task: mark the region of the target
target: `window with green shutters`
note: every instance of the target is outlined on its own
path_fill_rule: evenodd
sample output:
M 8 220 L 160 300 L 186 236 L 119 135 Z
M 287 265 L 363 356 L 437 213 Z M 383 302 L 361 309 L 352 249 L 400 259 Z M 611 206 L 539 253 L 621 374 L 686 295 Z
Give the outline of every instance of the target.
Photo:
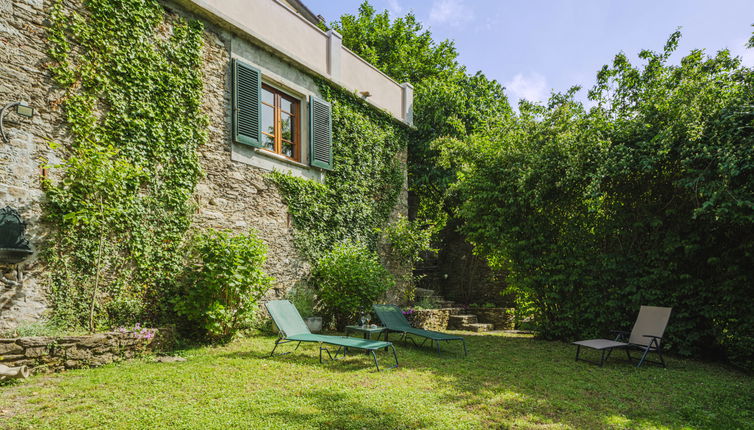
M 234 59 L 232 63 L 232 116 L 233 138 L 235 142 L 252 146 L 276 153 L 294 161 L 303 161 L 299 143 L 301 134 L 300 108 L 297 99 L 262 82 L 261 72 L 252 66 Z M 309 101 L 308 135 L 309 139 L 309 165 L 323 169 L 332 169 L 332 124 L 330 103 L 312 96 Z
M 311 96 L 309 109 L 310 119 L 310 165 L 326 169 L 332 169 L 332 129 L 331 106 L 329 102 Z

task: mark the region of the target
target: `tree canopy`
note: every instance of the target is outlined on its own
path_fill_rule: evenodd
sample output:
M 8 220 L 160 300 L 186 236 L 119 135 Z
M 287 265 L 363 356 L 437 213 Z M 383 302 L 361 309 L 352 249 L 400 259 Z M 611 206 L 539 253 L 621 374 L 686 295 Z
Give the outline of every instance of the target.
M 575 91 L 554 95 L 546 106 L 522 103 L 521 114 L 493 133 L 444 146 L 444 163 L 458 168 L 456 188 L 462 202 L 458 212 L 464 221 L 463 231 L 493 266 L 509 270 L 508 282 L 519 295 L 520 307 L 530 307 L 544 336 L 563 339 L 604 335 L 607 328 L 626 329 L 641 304 L 673 306 L 674 312 L 668 331 L 668 345 L 681 354 L 723 355 L 746 368 L 754 367 L 754 303 L 741 298 L 754 296 L 754 139 L 754 75 L 725 49 L 710 57 L 697 50 L 684 57 L 678 66 L 667 61 L 677 46 L 680 33 L 673 33 L 662 52 L 641 51 L 642 66 L 634 66 L 623 53 L 598 73 L 598 82 L 588 95 L 598 105 L 588 111 L 572 98 Z

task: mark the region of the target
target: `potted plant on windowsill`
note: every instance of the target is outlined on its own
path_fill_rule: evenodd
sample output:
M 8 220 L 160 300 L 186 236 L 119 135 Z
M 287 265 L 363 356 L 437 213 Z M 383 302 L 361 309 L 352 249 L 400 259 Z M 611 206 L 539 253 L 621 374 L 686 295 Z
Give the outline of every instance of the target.
M 288 300 L 296 307 L 307 326 L 312 333 L 319 333 L 322 329 L 322 317 L 315 315 L 316 296 L 313 290 L 305 286 L 297 285 L 288 293 Z

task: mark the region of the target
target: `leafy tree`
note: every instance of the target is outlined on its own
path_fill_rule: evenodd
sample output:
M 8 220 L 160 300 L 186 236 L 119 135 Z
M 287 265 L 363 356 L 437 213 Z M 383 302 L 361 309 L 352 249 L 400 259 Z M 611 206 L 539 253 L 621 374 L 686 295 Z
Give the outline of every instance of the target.
M 444 163 L 459 170 L 455 189 L 462 201 L 458 212 L 465 222 L 464 232 L 494 267 L 508 269 L 510 285 L 519 293 L 520 305 L 529 305 L 544 337 L 565 339 L 601 335 L 606 328 L 621 328 L 635 317 L 640 304 L 673 306 L 674 310 L 668 332 L 668 345 L 681 354 L 719 354 L 744 367 L 754 369 L 754 307 L 748 297 L 754 296 L 754 267 L 751 263 L 754 247 L 754 74 L 724 50 L 711 57 L 694 50 L 675 66 L 667 61 L 676 48 L 681 33 L 673 33 L 662 52 L 641 51 L 642 66 L 633 66 L 622 53 L 600 71 L 589 97 L 598 104 L 588 111 L 573 99 L 574 90 L 553 96 L 547 105 L 521 104 L 521 115 L 492 134 L 480 134 L 462 144 L 449 140 L 442 145 Z
M 417 129 L 412 133 L 408 153 L 409 187 L 409 214 L 416 228 L 434 232 L 438 243 L 447 242 L 439 250 L 439 258 L 446 258 L 446 249 L 466 249 L 455 242 L 459 238 L 452 231 L 461 223 L 452 216 L 458 200 L 447 192 L 455 176 L 454 171 L 439 164 L 437 148 L 447 139 L 465 139 L 473 133 L 485 133 L 498 127 L 510 117 L 511 110 L 501 85 L 480 72 L 471 75 L 458 62 L 458 54 L 452 41 L 434 41 L 430 32 L 424 28 L 412 13 L 391 20 L 386 10 L 378 14 L 368 2 L 363 2 L 357 16 L 345 15 L 332 26 L 343 35 L 343 44 L 399 82 L 409 81 L 414 87 L 414 123 Z
M 409 188 L 421 205 L 426 205 L 430 209 L 422 211 L 420 217 L 435 218 L 435 224 L 445 219 L 444 203 L 447 186 L 455 175 L 437 163 L 438 154 L 432 142 L 436 139 L 449 137 L 462 139 L 471 134 L 492 129 L 506 120 L 512 114 L 503 87 L 496 81 L 487 79 L 481 72 L 471 75 L 457 61 L 458 54 L 452 41 L 435 42 L 430 32 L 424 29 L 412 13 L 391 20 L 386 10 L 379 14 L 366 0 L 360 7 L 357 16 L 345 14 L 331 26 L 342 34 L 344 45 L 399 82 L 408 81 L 415 86 L 414 121 L 417 129 L 409 147 Z
M 425 30 L 412 13 L 391 21 L 387 10 L 379 13 L 365 0 L 361 5 L 357 16 L 345 14 L 331 26 L 343 36 L 343 44 L 363 58 L 399 82 L 409 82 L 416 84 L 428 78 L 451 73 L 459 68 L 456 60 L 458 55 L 453 42 L 446 40 L 435 44 L 429 31 Z

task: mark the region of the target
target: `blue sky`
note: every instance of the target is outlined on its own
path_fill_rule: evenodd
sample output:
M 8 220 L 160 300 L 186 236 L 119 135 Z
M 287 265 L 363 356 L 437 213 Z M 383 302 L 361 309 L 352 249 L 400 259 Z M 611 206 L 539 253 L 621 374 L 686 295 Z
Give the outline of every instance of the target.
M 455 41 L 462 62 L 471 73 L 480 70 L 506 87 L 506 93 L 514 104 L 520 97 L 541 102 L 548 97 L 551 90 L 564 91 L 573 85 L 582 85 L 579 99 L 585 99 L 586 90 L 593 85 L 597 71 L 621 50 L 638 62 L 637 54 L 642 49 L 661 50 L 668 36 L 679 26 L 683 34 L 675 61 L 693 49 L 699 48 L 711 53 L 726 47 L 744 59 L 745 65 L 754 66 L 754 50 L 743 47 L 754 29 L 754 0 L 452 0 L 370 0 L 379 11 L 386 9 L 395 17 L 411 11 L 430 29 L 435 40 L 450 39 Z M 303 0 L 312 11 L 323 16 L 329 23 L 345 13 L 356 13 L 361 0 Z

